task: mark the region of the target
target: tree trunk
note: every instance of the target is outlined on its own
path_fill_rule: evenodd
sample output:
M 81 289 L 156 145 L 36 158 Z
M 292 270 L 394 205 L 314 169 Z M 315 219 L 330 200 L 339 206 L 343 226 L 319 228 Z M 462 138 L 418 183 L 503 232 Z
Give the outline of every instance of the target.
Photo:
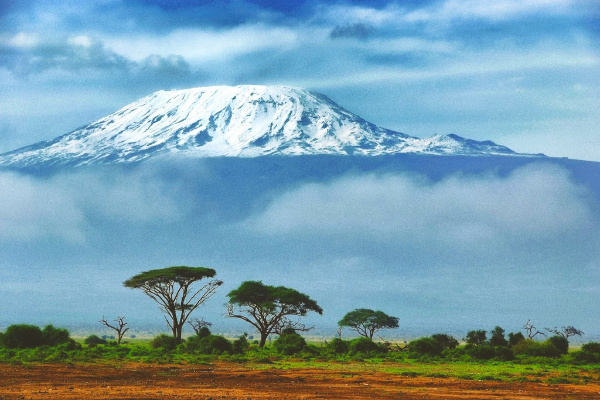
M 181 343 L 182 341 L 182 325 L 176 325 L 175 328 L 175 336 L 177 343 Z
M 260 339 L 259 348 L 263 348 L 266 342 L 268 335 L 268 334 L 261 332 L 261 337 Z

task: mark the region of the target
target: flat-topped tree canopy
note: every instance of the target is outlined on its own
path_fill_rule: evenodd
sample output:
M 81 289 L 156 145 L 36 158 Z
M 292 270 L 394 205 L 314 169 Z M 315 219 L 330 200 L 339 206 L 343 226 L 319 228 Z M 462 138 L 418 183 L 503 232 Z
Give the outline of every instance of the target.
M 259 347 L 263 347 L 269 334 L 278 331 L 281 327 L 289 325 L 295 328 L 301 327 L 288 320 L 288 316 L 305 316 L 310 310 L 322 315 L 323 310 L 316 302 L 307 295 L 294 289 L 281 286 L 266 285 L 259 281 L 245 281 L 238 288 L 233 290 L 227 295 L 230 300 L 227 306 L 229 317 L 239 318 L 253 325 L 261 335 Z M 239 307 L 239 314 L 234 311 L 234 306 Z M 307 330 L 302 328 L 299 330 Z
M 375 311 L 370 309 L 360 308 L 347 313 L 337 324 L 341 327 L 349 327 L 355 330 L 358 334 L 367 338 L 372 339 L 375 332 L 381 329 L 389 329 L 398 327 L 399 318 L 390 316 L 379 310 Z
M 281 286 L 276 286 L 266 285 L 259 281 L 245 281 L 238 288 L 233 290 L 227 295 L 232 303 L 242 306 L 253 306 L 265 310 L 274 310 L 280 307 L 285 308 L 285 313 L 303 316 L 309 311 L 313 311 L 322 314 L 323 310 L 318 304 L 307 295 L 294 289 Z
M 202 267 L 174 266 L 170 267 L 145 271 L 132 277 L 124 282 L 124 286 L 131 288 L 142 288 L 146 285 L 153 285 L 170 282 L 175 282 L 181 285 L 190 282 L 194 282 L 206 278 L 211 278 L 215 276 L 216 272 L 214 269 Z
M 175 266 L 145 271 L 132 277 L 124 282 L 124 286 L 135 289 L 140 289 L 147 295 L 159 304 L 165 315 L 165 319 L 172 330 L 174 337 L 181 342 L 182 328 L 193 311 L 215 293 L 217 287 L 221 285 L 223 281 L 212 279 L 199 288 L 191 286 L 196 282 L 208 278 L 213 278 L 216 274 L 214 269 L 200 267 Z

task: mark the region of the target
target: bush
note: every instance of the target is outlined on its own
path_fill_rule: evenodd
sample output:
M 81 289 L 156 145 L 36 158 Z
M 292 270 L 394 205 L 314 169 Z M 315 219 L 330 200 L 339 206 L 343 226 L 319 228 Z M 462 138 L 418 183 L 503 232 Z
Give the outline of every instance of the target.
M 222 354 L 226 352 L 228 353 L 232 353 L 232 346 L 231 342 L 222 336 L 214 335 L 209 336 L 201 339 L 201 340 L 206 342 L 206 347 L 205 354 Z
M 187 352 L 197 352 L 203 354 L 222 354 L 225 352 L 232 353 L 233 349 L 231 342 L 222 336 L 212 335 L 202 337 L 196 336 L 189 337 L 182 345 L 182 349 Z
M 24 324 L 20 324 L 16 325 L 12 325 L 7 328 L 2 338 L 3 346 L 7 348 L 35 348 L 44 345 L 44 340 L 41 329 L 36 326 Z
M 476 346 L 483 345 L 486 341 L 487 339 L 485 330 L 473 330 L 475 331 L 470 331 L 467 333 L 466 340 L 467 344 L 473 345 Z
M 430 337 L 434 340 L 434 341 L 441 345 L 444 349 L 449 348 L 447 349 L 452 349 L 456 348 L 459 344 L 459 342 L 453 337 L 449 335 L 445 334 L 435 334 Z
M 580 351 L 575 352 L 573 355 L 574 360 L 584 363 L 600 363 L 600 343 L 596 342 L 585 343 L 581 348 Z
M 248 335 L 246 332 L 237 339 L 233 341 L 232 348 L 232 353 L 235 354 L 243 354 L 249 347 Z
M 327 343 L 326 348 L 327 351 L 334 354 L 344 354 L 348 352 L 349 350 L 349 346 L 348 342 L 343 340 L 339 338 L 334 338 L 329 342 Z
M 473 358 L 484 360 L 489 360 L 496 357 L 496 352 L 494 347 L 487 344 L 483 344 L 477 345 L 471 347 L 466 350 L 467 354 Z
M 172 351 L 177 347 L 177 340 L 173 336 L 165 334 L 160 334 L 152 339 L 150 342 L 150 347 L 157 349 L 162 349 Z
M 292 355 L 301 352 L 306 346 L 306 342 L 304 338 L 293 330 L 291 332 L 287 332 L 284 330 L 280 336 L 276 339 L 274 343 L 274 347 L 279 353 L 287 355 Z
M 106 340 L 101 338 L 96 335 L 93 334 L 84 339 L 84 343 L 90 347 L 94 347 L 98 345 L 103 345 L 108 344 Z
M 420 356 L 435 356 L 433 357 L 441 356 L 443 351 L 446 349 L 455 349 L 459 343 L 454 337 L 446 334 L 435 334 L 430 337 L 421 338 L 410 342 L 408 348 L 413 353 Z
M 508 342 L 509 340 L 509 346 L 512 347 L 518 344 L 520 341 L 525 340 L 525 339 L 524 335 L 520 332 L 516 332 L 518 333 L 509 333 L 508 338 L 509 336 Z
M 521 341 L 512 348 L 514 354 L 519 355 L 524 355 L 534 357 L 557 357 L 565 353 L 561 353 L 561 350 L 549 339 L 545 341 L 541 342 L 535 341 L 531 339 L 526 339 Z
M 441 344 L 437 341 L 430 337 L 425 337 L 410 342 L 408 346 L 410 352 L 420 356 L 424 356 L 424 355 L 437 357 L 442 354 L 443 348 Z
M 548 342 L 552 343 L 558 350 L 559 354 L 568 354 L 569 343 L 567 339 L 564 337 L 560 336 L 556 335 L 558 336 L 553 336 L 548 339 Z
M 70 334 L 68 330 L 63 328 L 56 328 L 51 324 L 44 327 L 42 331 L 42 336 L 45 344 L 51 346 L 56 346 L 60 344 L 66 343 L 71 341 Z
M 505 332 L 504 329 L 499 326 L 496 326 L 491 332 L 491 337 L 489 343 L 492 346 L 496 347 L 498 346 L 505 347 L 509 345 L 509 343 L 506 339 L 504 335 Z
M 514 359 L 514 354 L 512 350 L 512 349 L 506 346 L 497 346 L 494 348 L 495 354 L 495 358 L 499 360 L 506 361 L 510 361 Z
M 59 350 L 68 351 L 81 350 L 82 348 L 81 344 L 77 343 L 75 340 L 71 339 L 67 342 L 65 342 L 58 345 L 55 347 Z
M 359 337 L 361 338 L 354 339 L 349 342 L 349 351 L 354 354 L 359 353 L 368 353 L 373 352 L 378 353 L 382 353 L 387 351 L 387 349 L 381 347 L 371 340 L 365 337 Z
M 198 330 L 197 335 L 200 339 L 201 338 L 207 337 L 211 335 L 211 333 L 208 327 L 204 326 Z

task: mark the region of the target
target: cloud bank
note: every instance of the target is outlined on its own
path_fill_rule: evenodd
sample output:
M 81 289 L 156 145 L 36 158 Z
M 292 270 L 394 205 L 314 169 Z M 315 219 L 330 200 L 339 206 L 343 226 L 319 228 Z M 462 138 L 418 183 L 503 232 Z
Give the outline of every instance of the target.
M 133 224 L 159 224 L 179 219 L 183 215 L 179 205 L 175 202 L 166 185 L 159 181 L 148 180 L 146 174 L 119 174 L 116 181 L 112 175 L 101 173 L 74 173 L 45 178 L 38 178 L 11 172 L 0 172 L 0 241 L 10 241 L 33 242 L 37 240 L 50 238 L 71 243 L 82 244 L 90 240 L 91 231 L 98 229 L 94 222 L 99 220 Z

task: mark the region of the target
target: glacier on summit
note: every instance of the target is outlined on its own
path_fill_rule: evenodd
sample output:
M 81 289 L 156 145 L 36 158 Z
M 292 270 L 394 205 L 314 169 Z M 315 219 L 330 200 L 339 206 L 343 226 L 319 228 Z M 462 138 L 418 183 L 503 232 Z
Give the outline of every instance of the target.
M 489 141 L 481 142 L 462 138 L 456 135 L 437 135 L 422 139 L 379 127 L 342 108 L 324 95 L 293 87 L 244 85 L 240 86 L 218 86 L 156 92 L 124 107 L 116 112 L 53 140 L 42 142 L 0 155 L 0 165 L 19 167 L 42 165 L 74 165 L 123 163 L 139 161 L 157 156 L 166 157 L 175 155 L 194 158 L 211 157 L 255 157 L 267 155 L 311 155 L 315 154 L 376 156 L 385 154 L 408 153 L 440 155 L 521 155 L 505 147 Z

